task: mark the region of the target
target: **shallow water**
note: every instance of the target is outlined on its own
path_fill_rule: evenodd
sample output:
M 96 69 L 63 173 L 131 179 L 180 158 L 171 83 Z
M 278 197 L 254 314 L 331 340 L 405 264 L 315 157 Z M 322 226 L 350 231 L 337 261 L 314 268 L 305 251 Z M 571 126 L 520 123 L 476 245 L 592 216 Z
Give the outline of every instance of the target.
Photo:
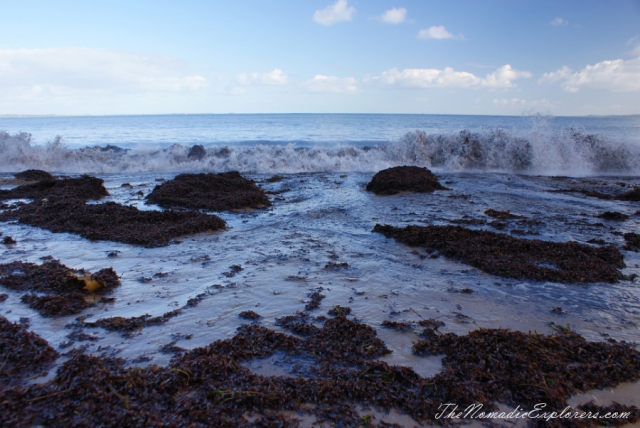
M 56 233 L 16 223 L 0 223 L 0 232 L 14 238 L 18 244 L 0 247 L 2 264 L 18 260 L 41 263 L 43 257 L 52 256 L 71 268 L 93 271 L 112 266 L 121 277 L 121 285 L 112 295 L 116 302 L 97 306 L 82 313 L 90 322 L 104 317 L 152 315 L 156 316 L 183 306 L 188 299 L 207 292 L 206 299 L 160 326 L 148 327 L 130 337 L 96 328 L 84 330 L 101 338 L 96 341 L 77 342 L 65 350 L 86 346 L 86 353 L 123 356 L 132 364 L 167 364 L 171 357 L 159 349 L 170 342 L 188 350 L 233 336 L 237 327 L 246 322 L 237 315 L 250 309 L 260 314 L 263 326 L 278 330 L 276 318 L 302 311 L 312 292 L 320 290 L 326 297 L 311 315 L 323 315 L 335 305 L 349 306 L 355 318 L 374 327 L 393 353 L 382 358 L 390 364 L 411 366 L 421 376 L 431 376 L 440 369 L 440 357 L 422 358 L 411 354 L 412 341 L 418 340 L 416 332 L 398 332 L 380 327 L 383 320 L 406 321 L 435 318 L 447 323 L 440 331 L 462 334 L 477 328 L 502 328 L 551 334 L 554 325 L 569 326 L 590 341 L 613 339 L 635 342 L 640 336 L 640 286 L 638 279 L 612 284 L 563 284 L 499 278 L 455 261 L 431 257 L 421 248 L 410 248 L 371 231 L 376 223 L 400 226 L 434 224 L 444 225 L 459 217 L 494 220 L 483 214 L 486 209 L 506 210 L 542 223 L 524 227 L 509 219 L 503 233 L 522 228 L 538 234 L 523 237 L 561 242 L 600 239 L 620 247 L 625 243 L 620 233 L 638 230 L 640 203 L 602 200 L 575 193 L 552 193 L 548 191 L 584 185 L 619 191 L 640 183 L 637 177 L 556 178 L 494 173 L 438 173 L 441 182 L 450 189 L 429 194 L 404 194 L 380 197 L 363 190 L 372 173 L 306 173 L 285 175 L 283 182 L 266 183 L 267 174 L 243 174 L 268 191 L 279 192 L 270 196 L 274 206 L 264 210 L 217 213 L 229 224 L 226 231 L 186 237 L 178 244 L 151 249 L 104 241 L 92 242 L 72 234 Z M 99 203 L 111 200 L 143 209 L 161 209 L 145 203 L 140 191 L 146 196 L 160 180 L 173 178 L 173 173 L 100 174 L 110 195 Z M 21 293 L 2 289 L 10 297 L 0 304 L 0 314 L 13 322 L 28 316 L 32 330 L 58 348 L 72 331 L 65 327 L 78 316 L 43 318 L 20 302 Z M 296 362 L 277 359 L 251 362 L 249 367 L 263 374 L 287 374 Z M 640 254 L 622 250 L 626 265 L 624 275 L 640 274 Z M 627 221 L 606 221 L 595 216 L 605 211 L 619 211 L 632 216 Z M 242 270 L 232 276 L 231 265 L 242 265 Z M 555 314 L 549 310 L 560 305 L 565 313 Z M 349 264 L 345 267 L 327 267 L 329 262 Z M 471 228 L 493 229 L 487 224 Z M 147 361 L 134 363 L 142 355 Z M 458 292 L 469 287 L 473 293 Z M 120 187 L 129 182 L 133 187 Z

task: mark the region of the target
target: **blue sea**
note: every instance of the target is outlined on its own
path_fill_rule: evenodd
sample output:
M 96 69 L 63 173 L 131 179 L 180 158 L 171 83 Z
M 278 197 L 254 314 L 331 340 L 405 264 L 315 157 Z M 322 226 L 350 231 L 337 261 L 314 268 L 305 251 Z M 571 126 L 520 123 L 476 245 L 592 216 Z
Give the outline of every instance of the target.
M 12 173 L 28 169 L 43 169 L 58 175 L 90 174 L 101 178 L 110 195 L 93 204 L 111 201 L 145 210 L 163 210 L 145 199 L 155 186 L 184 172 L 238 171 L 268 192 L 272 206 L 266 209 L 216 213 L 227 222 L 227 230 L 185 237 L 168 247 L 148 248 L 108 241 L 91 241 L 74 234 L 52 232 L 16 222 L 0 223 L 0 232 L 18 241 L 14 246 L 0 245 L 0 263 L 22 260 L 40 264 L 48 255 L 75 269 L 98 270 L 112 266 L 123 283 L 114 293 L 115 302 L 87 309 L 81 315 L 91 322 L 106 317 L 158 316 L 185 305 L 189 299 L 206 292 L 207 298 L 163 325 L 147 327 L 129 337 L 96 328 L 96 340 L 70 345 L 96 355 L 118 355 L 132 365 L 167 364 L 171 357 L 161 351 L 169 343 L 191 350 L 234 335 L 243 321 L 237 314 L 249 310 L 260 313 L 262 326 L 278 330 L 275 319 L 303 310 L 312 292 L 320 290 L 326 296 L 315 314 L 323 315 L 336 305 L 351 307 L 353 317 L 373 327 L 393 352 L 382 359 L 390 364 L 408 366 L 426 378 L 442 369 L 440 357 L 419 358 L 410 351 L 416 332 L 398 332 L 380 327 L 384 320 L 412 322 L 433 317 L 447 324 L 440 331 L 461 334 L 479 328 L 504 328 L 550 334 L 560 326 L 569 326 L 589 340 L 640 340 L 640 281 L 640 253 L 624 250 L 624 233 L 640 231 L 640 202 L 599 199 L 566 190 L 579 188 L 614 194 L 640 185 L 640 116 L 613 117 L 481 116 L 347 114 L 266 114 L 258 115 L 199 115 L 0 118 L 0 189 L 19 185 Z M 473 229 L 484 229 L 521 238 L 594 245 L 593 241 L 616 246 L 624 256 L 626 279 L 614 284 L 567 284 L 497 277 L 446 257 L 432 257 L 424 249 L 408 247 L 371 231 L 375 225 L 457 225 L 462 218 Z M 399 165 L 417 165 L 431 169 L 447 189 L 427 194 L 406 193 L 379 197 L 364 188 L 377 171 Z M 45 319 L 21 302 L 21 291 L 0 290 L 10 296 L 0 304 L 0 314 L 14 322 L 29 317 L 31 329 L 55 346 L 69 345 L 70 325 L 78 315 Z M 263 360 L 246 363 L 250 369 L 263 374 L 294 375 L 288 362 Z M 606 394 L 619 402 L 639 405 L 640 384 L 633 383 Z M 508 211 L 521 218 L 496 223 L 484 213 L 489 209 Z M 609 220 L 597 217 L 608 210 L 628 215 L 627 220 Z M 234 264 L 243 267 L 235 275 L 228 273 Z M 326 269 L 329 262 L 341 264 L 341 269 Z M 268 180 L 275 174 L 283 176 L 280 181 Z
M 583 117 L 421 115 L 369 114 L 229 114 L 223 115 L 100 116 L 96 117 L 0 117 L 0 171 L 11 172 L 32 167 L 58 172 L 118 172 L 205 171 L 218 172 L 232 170 L 255 173 L 281 173 L 347 171 L 376 171 L 386 167 L 407 164 L 424 166 L 446 171 L 480 170 L 552 175 L 637 174 L 640 157 L 640 116 Z M 190 148 L 200 144 L 207 150 L 204 157 L 189 157 Z

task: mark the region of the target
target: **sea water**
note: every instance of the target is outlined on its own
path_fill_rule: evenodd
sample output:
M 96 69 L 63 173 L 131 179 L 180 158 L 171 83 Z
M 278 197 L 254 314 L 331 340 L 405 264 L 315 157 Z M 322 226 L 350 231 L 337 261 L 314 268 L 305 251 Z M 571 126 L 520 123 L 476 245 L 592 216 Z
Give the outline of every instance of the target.
M 113 201 L 147 210 L 162 208 L 145 203 L 145 198 L 161 180 L 167 180 L 182 172 L 217 172 L 237 170 L 270 193 L 270 209 L 216 213 L 228 223 L 228 230 L 182 238 L 180 243 L 153 249 L 106 241 L 93 242 L 73 234 L 57 233 L 17 223 L 0 223 L 0 232 L 15 238 L 17 245 L 0 247 L 1 263 L 20 260 L 38 263 L 50 255 L 73 269 L 97 270 L 112 266 L 121 277 L 121 286 L 113 294 L 114 304 L 101 304 L 82 313 L 88 321 L 117 316 L 160 315 L 184 305 L 188 299 L 205 292 L 207 298 L 161 326 L 148 327 L 130 337 L 95 328 L 99 341 L 75 343 L 74 347 L 87 346 L 86 352 L 121 356 L 131 361 L 143 355 L 150 359 L 143 364 L 166 364 L 171 357 L 160 350 L 171 341 L 187 350 L 235 335 L 235 329 L 244 322 L 237 314 L 251 309 L 262 316 L 261 324 L 276 329 L 276 318 L 302 311 L 312 292 L 319 290 L 326 297 L 313 315 L 323 315 L 335 305 L 350 306 L 356 319 L 374 327 L 393 353 L 383 359 L 393 364 L 408 365 L 425 377 L 440 370 L 439 358 L 418 358 L 410 351 L 416 332 L 401 333 L 381 328 L 382 320 L 415 321 L 432 317 L 446 322 L 441 331 L 462 334 L 477 328 L 506 328 L 550 334 L 556 326 L 570 327 L 589 340 L 639 340 L 640 286 L 637 279 L 611 284 L 569 284 L 500 278 L 447 258 L 432 258 L 421 248 L 410 248 L 371 231 L 375 224 L 405 225 L 446 225 L 459 218 L 490 220 L 483 212 L 490 208 L 538 220 L 523 236 L 512 231 L 521 228 L 513 221 L 501 232 L 527 239 L 584 243 L 597 238 L 620 248 L 625 260 L 624 276 L 640 275 L 640 254 L 622 249 L 624 232 L 638 231 L 640 203 L 597 199 L 577 193 L 554 192 L 579 186 L 621 192 L 640 185 L 640 116 L 583 118 L 389 115 L 175 115 L 163 116 L 4 118 L 0 120 L 0 176 L 6 189 L 13 186 L 10 173 L 34 167 L 63 175 L 90 174 L 103 179 L 110 195 L 97 203 Z M 431 168 L 448 189 L 428 194 L 403 194 L 381 197 L 364 190 L 375 171 L 396 165 L 417 165 Z M 0 314 L 13 321 L 28 316 L 32 329 L 56 347 L 68 341 L 69 325 L 77 316 L 44 319 L 20 302 L 21 293 L 3 289 L 10 297 L 0 305 Z M 611 221 L 595 217 L 605 211 L 618 211 L 631 216 L 627 221 Z M 203 145 L 204 154 L 189 157 L 193 145 Z M 240 265 L 243 270 L 231 276 L 231 265 Z M 266 181 L 275 174 L 284 176 L 281 182 Z M 331 268 L 328 262 L 348 264 L 345 268 Z M 467 227 L 496 231 L 486 224 Z M 550 312 L 560 306 L 563 313 Z M 473 293 L 459 293 L 465 287 Z

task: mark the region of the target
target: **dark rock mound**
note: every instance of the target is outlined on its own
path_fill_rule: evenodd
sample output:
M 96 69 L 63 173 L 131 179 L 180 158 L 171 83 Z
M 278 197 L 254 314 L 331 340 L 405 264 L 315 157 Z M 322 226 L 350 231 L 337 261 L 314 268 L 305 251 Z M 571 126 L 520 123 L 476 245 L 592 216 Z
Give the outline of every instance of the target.
M 624 234 L 624 238 L 626 242 L 625 249 L 631 251 L 636 251 L 636 252 L 640 251 L 640 235 L 632 232 L 629 232 Z
M 35 183 L 23 185 L 10 190 L 0 190 L 0 199 L 14 199 L 25 198 L 37 200 L 46 198 L 50 200 L 71 199 L 75 199 L 84 201 L 89 200 L 96 200 L 109 195 L 103 184 L 103 180 L 90 176 L 84 175 L 78 178 L 52 179 L 47 179 Z
M 147 197 L 147 203 L 157 204 L 165 208 L 176 207 L 217 211 L 252 208 L 264 208 L 271 205 L 264 191 L 255 185 L 254 181 L 245 179 L 236 171 L 217 174 L 182 174 L 156 187 Z
M 625 220 L 629 218 L 629 216 L 615 211 L 607 211 L 597 216 L 598 218 L 602 218 L 608 220 L 612 220 L 621 221 Z
M 636 187 L 631 190 L 617 197 L 616 199 L 626 201 L 640 201 L 640 187 Z
M 367 185 L 366 190 L 380 195 L 391 195 L 403 192 L 410 192 L 429 193 L 438 190 L 442 190 L 447 189 L 438 182 L 437 177 L 426 168 L 422 168 L 413 166 L 401 166 L 391 168 L 378 172 Z
M 134 207 L 121 205 L 113 202 L 87 205 L 77 200 L 68 201 L 35 203 L 22 206 L 18 209 L 0 213 L 0 221 L 17 220 L 21 223 L 39 227 L 55 232 L 75 233 L 91 240 L 104 240 L 120 242 L 148 247 L 168 246 L 176 237 L 204 232 L 216 231 L 225 227 L 226 223 L 217 216 L 193 212 L 163 211 L 141 211 Z
M 519 216 L 511 214 L 509 210 L 505 211 L 499 211 L 492 209 L 488 209 L 484 211 L 484 214 L 490 217 L 503 220 L 508 219 L 522 218 Z
M 516 238 L 503 234 L 480 230 L 472 230 L 458 226 L 408 226 L 404 229 L 391 226 L 377 224 L 372 230 L 411 246 L 426 247 L 427 251 L 436 251 L 448 258 L 461 261 L 491 274 L 506 277 L 567 283 L 604 282 L 614 283 L 623 277 L 619 269 L 625 266 L 622 254 L 613 246 L 597 248 L 574 242 L 558 243 L 545 241 Z
M 206 155 L 206 151 L 203 145 L 193 145 L 190 149 L 187 156 L 189 160 L 190 159 L 195 160 L 199 160 L 203 159 Z
M 58 353 L 43 339 L 31 332 L 27 331 L 26 326 L 10 322 L 5 317 L 0 317 L 0 354 L 2 361 L 0 365 L 0 384 L 4 384 L 0 392 L 0 396 L 3 396 L 4 385 L 20 382 L 25 377 L 30 374 L 39 373 L 58 357 Z
M 54 180 L 54 177 L 49 173 L 45 171 L 41 170 L 31 169 L 14 174 L 16 179 L 27 181 L 35 181 L 50 180 Z

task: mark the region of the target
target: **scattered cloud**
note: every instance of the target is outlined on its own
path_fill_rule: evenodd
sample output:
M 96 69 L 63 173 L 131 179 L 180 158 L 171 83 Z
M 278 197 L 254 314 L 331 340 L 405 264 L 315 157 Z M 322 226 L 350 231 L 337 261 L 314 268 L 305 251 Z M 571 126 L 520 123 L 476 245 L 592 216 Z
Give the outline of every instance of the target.
M 407 12 L 406 8 L 393 8 L 386 11 L 378 18 L 383 22 L 387 24 L 399 24 L 405 21 Z
M 536 100 L 529 100 L 518 98 L 505 98 L 497 99 L 497 98 L 493 100 L 494 105 L 513 106 L 529 106 L 533 107 L 536 106 L 540 107 L 542 106 L 547 107 L 552 106 L 552 103 L 546 99 Z
M 288 76 L 280 69 L 276 68 L 270 72 L 262 73 L 252 72 L 254 73 L 244 73 L 236 75 L 235 79 L 235 83 L 241 86 L 264 85 L 285 85 L 288 81 Z
M 328 6 L 324 9 L 318 10 L 315 11 L 313 17 L 314 21 L 322 25 L 329 26 L 344 21 L 351 21 L 356 11 L 355 7 L 348 6 L 348 0 L 338 0 L 333 4 Z
M 569 22 L 560 17 L 555 17 L 551 22 L 550 20 L 549 25 L 558 27 L 559 26 L 565 26 L 569 24 Z
M 448 39 L 457 39 L 464 40 L 464 34 L 455 35 L 447 30 L 444 26 L 432 26 L 426 29 L 422 29 L 418 32 L 417 39 L 424 40 L 435 39 L 439 40 Z
M 128 93 L 151 92 L 187 92 L 196 91 L 209 85 L 207 79 L 194 73 L 187 64 L 175 58 L 162 55 L 148 55 L 119 51 L 84 48 L 51 48 L 47 49 L 32 49 L 0 50 L 0 87 L 10 88 L 14 93 L 21 92 L 26 94 L 47 93 L 62 94 L 66 92 L 82 90 L 89 91 Z
M 336 93 L 347 93 L 349 94 L 356 93 L 358 89 L 356 79 L 350 77 L 344 78 L 340 78 L 333 76 L 327 76 L 318 74 L 311 79 L 305 82 L 304 85 L 309 91 L 313 92 Z
M 584 88 L 593 88 L 610 90 L 616 92 L 624 92 L 640 90 L 640 56 L 627 61 L 620 59 L 603 61 L 592 65 L 588 65 L 579 71 L 574 71 L 570 68 L 565 66 L 558 70 L 550 73 L 545 73 L 539 81 L 539 83 L 560 83 L 564 90 L 575 93 Z
M 532 76 L 530 72 L 516 70 L 507 64 L 482 78 L 469 72 L 461 71 L 456 71 L 452 68 L 448 67 L 442 70 L 438 69 L 405 69 L 401 71 L 395 68 L 384 72 L 381 75 L 367 78 L 367 82 L 382 84 L 388 86 L 394 86 L 418 88 L 479 88 L 483 87 L 495 89 L 515 87 L 513 81 L 522 78 L 529 78 Z

